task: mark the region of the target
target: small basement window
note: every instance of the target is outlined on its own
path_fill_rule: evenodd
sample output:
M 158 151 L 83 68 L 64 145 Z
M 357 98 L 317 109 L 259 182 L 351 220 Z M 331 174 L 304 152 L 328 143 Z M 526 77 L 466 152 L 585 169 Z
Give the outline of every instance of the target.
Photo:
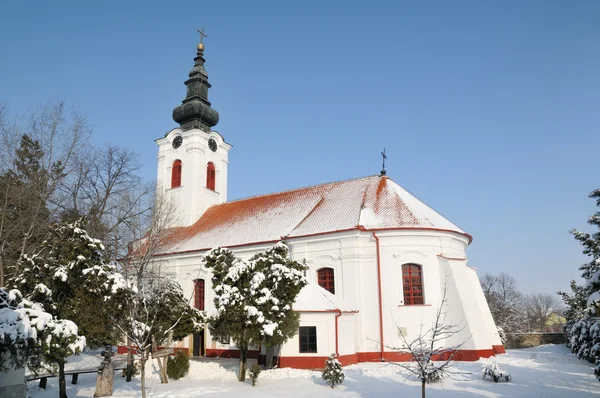
M 312 326 L 305 326 L 299 328 L 299 353 L 317 353 L 317 340 L 316 327 Z

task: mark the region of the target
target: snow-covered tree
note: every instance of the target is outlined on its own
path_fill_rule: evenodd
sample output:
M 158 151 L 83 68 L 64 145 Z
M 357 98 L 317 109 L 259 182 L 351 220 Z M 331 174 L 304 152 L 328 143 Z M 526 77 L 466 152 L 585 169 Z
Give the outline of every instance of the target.
M 579 268 L 582 277 L 586 282 L 584 286 L 579 286 L 575 281 L 571 281 L 571 293 L 559 292 L 568 308 L 565 312 L 566 322 L 565 329 L 568 339 L 568 346 L 580 358 L 596 363 L 595 375 L 600 379 L 600 210 L 588 218 L 588 223 L 597 228 L 597 232 L 591 234 L 575 230 L 571 231 L 574 236 L 583 246 L 583 253 L 589 256 L 591 260 Z M 590 197 L 596 201 L 596 205 L 600 208 L 600 188 L 590 193 Z
M 52 321 L 52 316 L 43 310 L 42 306 L 37 303 L 32 303 L 22 297 L 21 291 L 15 289 L 8 291 L 0 288 L 0 372 L 13 368 L 23 368 L 29 358 L 39 353 L 39 349 L 44 338 L 44 333 Z
M 247 354 L 249 347 L 264 344 L 281 344 L 297 332 L 299 315 L 292 310 L 292 305 L 301 289 L 306 285 L 307 281 L 305 276 L 306 266 L 289 258 L 289 247 L 283 242 L 279 242 L 271 248 L 254 256 L 246 262 L 225 248 L 214 248 L 205 255 L 206 267 L 213 271 L 213 288 L 215 292 L 214 302 L 217 312 L 210 320 L 211 334 L 217 338 L 230 337 L 240 350 L 240 366 L 238 380 L 245 381 Z
M 338 384 L 342 384 L 345 377 L 343 369 L 338 359 L 336 354 L 330 354 L 327 360 L 326 359 L 325 367 L 322 372 L 322 378 L 333 388 Z
M 64 367 L 67 357 L 81 351 L 86 340 L 94 346 L 116 342 L 118 331 L 115 326 L 122 311 L 128 290 L 123 278 L 114 265 L 107 263 L 103 252 L 104 248 L 101 242 L 88 236 L 87 232 L 79 227 L 77 223 L 60 223 L 53 226 L 38 252 L 32 255 L 23 255 L 20 260 L 21 273 L 11 281 L 23 294 L 27 300 L 40 304 L 52 316 L 51 331 L 42 346 L 42 352 L 45 360 L 50 363 L 57 363 L 59 370 L 60 397 L 66 397 L 66 389 Z

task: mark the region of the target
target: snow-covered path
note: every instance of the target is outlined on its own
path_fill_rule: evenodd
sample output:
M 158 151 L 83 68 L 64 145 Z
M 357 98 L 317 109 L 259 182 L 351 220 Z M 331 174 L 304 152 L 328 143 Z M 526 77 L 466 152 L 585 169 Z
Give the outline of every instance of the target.
M 381 363 L 365 363 L 344 368 L 346 377 L 343 384 L 333 389 L 325 385 L 321 378 L 320 372 L 287 368 L 262 371 L 257 387 L 252 387 L 249 381 L 242 383 L 237 382 L 236 374 L 237 364 L 235 360 L 213 360 L 191 361 L 190 372 L 184 379 L 161 385 L 155 367 L 151 366 L 148 372 L 148 398 L 175 397 L 179 398 L 206 397 L 226 397 L 243 396 L 247 398 L 288 397 L 292 398 L 307 397 L 416 397 L 420 396 L 420 383 L 407 376 L 406 372 L 393 364 Z M 591 364 L 576 359 L 563 345 L 547 345 L 530 349 L 509 350 L 507 354 L 496 357 L 500 368 L 511 373 L 513 382 L 496 382 L 481 379 L 481 366 L 490 360 L 457 364 L 457 368 L 467 373 L 458 380 L 445 379 L 442 383 L 427 386 L 427 397 L 578 397 L 600 396 L 600 383 L 593 377 Z M 95 385 L 95 374 L 80 375 L 78 385 L 73 386 L 68 383 L 68 397 L 93 397 Z M 140 397 L 140 383 L 137 377 L 133 383 L 126 383 L 119 375 L 115 380 L 115 397 Z M 33 398 L 57 397 L 57 379 L 49 379 L 47 391 L 39 390 L 35 382 L 30 383 L 29 388 Z M 89 360 L 82 361 L 89 365 Z

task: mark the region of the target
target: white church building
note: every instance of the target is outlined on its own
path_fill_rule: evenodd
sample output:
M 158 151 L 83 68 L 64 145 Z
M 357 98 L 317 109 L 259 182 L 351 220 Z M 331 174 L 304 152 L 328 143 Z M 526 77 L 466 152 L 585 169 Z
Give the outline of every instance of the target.
M 179 281 L 187 296 L 193 295 L 193 304 L 201 310 L 214 311 L 210 271 L 203 266 L 203 255 L 214 246 L 227 247 L 237 255 L 246 259 L 284 239 L 289 245 L 292 258 L 307 263 L 309 284 L 301 291 L 293 308 L 301 314 L 299 332 L 278 351 L 279 367 L 321 368 L 328 354 L 337 353 L 343 365 L 367 361 L 407 361 L 409 356 L 394 349 L 402 346 L 401 334 L 409 340 L 430 327 L 446 289 L 447 322 L 461 327 L 445 342 L 445 346 L 462 345 L 454 359 L 468 361 L 505 352 L 474 268 L 468 266 L 466 252 L 472 237 L 404 189 L 385 174 L 358 178 L 232 201 L 226 200 L 230 146 L 214 128 L 220 118 L 208 100 L 208 76 L 204 67 L 204 46 L 200 43 L 193 68 L 186 83 L 188 96 L 173 112 L 173 118 L 180 126 L 156 141 L 158 148 L 157 190 L 174 203 L 179 211 L 178 239 L 166 245 L 158 256 L 164 269 Z M 235 357 L 240 353 L 231 341 L 214 341 L 208 329 L 179 343 L 193 355 Z M 258 357 L 266 352 L 252 351 L 249 357 Z

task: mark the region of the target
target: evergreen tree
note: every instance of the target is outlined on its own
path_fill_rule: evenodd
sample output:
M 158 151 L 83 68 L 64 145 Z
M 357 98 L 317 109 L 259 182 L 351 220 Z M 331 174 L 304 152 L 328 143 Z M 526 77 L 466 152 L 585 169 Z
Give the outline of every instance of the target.
M 104 247 L 100 241 L 92 238 L 76 223 L 59 223 L 51 228 L 47 238 L 41 245 L 41 249 L 35 255 L 23 255 L 19 261 L 22 271 L 12 282 L 20 289 L 28 300 L 42 304 L 44 308 L 54 319 L 52 335 L 43 347 L 43 353 L 46 361 L 59 364 L 60 397 L 66 397 L 66 385 L 64 381 L 64 366 L 67 356 L 78 353 L 86 342 L 78 336 L 78 332 L 87 337 L 88 343 L 92 346 L 98 346 L 110 343 L 114 344 L 118 337 L 117 325 L 128 297 L 129 291 L 122 276 L 117 272 L 115 266 L 106 262 L 103 251 Z
M 247 261 L 237 257 L 228 249 L 214 248 L 205 255 L 206 267 L 213 271 L 213 288 L 215 292 L 214 303 L 218 313 L 209 321 L 211 333 L 215 338 L 231 338 L 240 351 L 240 366 L 238 380 L 245 381 L 247 353 L 250 346 L 258 346 L 262 344 L 281 344 L 294 335 L 298 330 L 297 325 L 298 315 L 291 309 L 296 297 L 307 282 L 305 275 L 306 266 L 288 257 L 289 249 L 283 241 L 264 252 L 257 254 Z
M 326 362 L 325 367 L 322 372 L 322 378 L 333 388 L 338 384 L 342 384 L 345 377 L 341 364 L 338 360 L 336 354 L 330 354 Z
M 575 230 L 571 231 L 573 235 L 583 246 L 583 253 L 589 256 L 591 260 L 579 268 L 582 277 L 586 282 L 584 286 L 579 286 L 575 281 L 571 281 L 571 293 L 559 292 L 568 308 L 565 312 L 567 322 L 565 328 L 568 339 L 568 346 L 579 358 L 588 360 L 596 363 L 595 375 L 600 379 L 600 211 L 596 211 L 588 220 L 588 223 L 598 228 L 598 232 L 591 234 Z M 590 193 L 590 198 L 595 199 L 597 205 L 600 209 L 600 188 Z
M 44 153 L 39 142 L 26 134 L 21 136 L 20 146 L 16 149 L 15 158 L 12 165 L 0 175 L 0 230 L 0 286 L 4 285 L 5 273 L 8 277 L 19 271 L 15 267 L 21 254 L 25 253 L 38 246 L 43 239 L 49 222 L 50 212 L 47 207 L 47 201 L 56 186 L 57 181 L 63 176 L 63 167 L 59 161 L 46 168 L 42 165 Z

